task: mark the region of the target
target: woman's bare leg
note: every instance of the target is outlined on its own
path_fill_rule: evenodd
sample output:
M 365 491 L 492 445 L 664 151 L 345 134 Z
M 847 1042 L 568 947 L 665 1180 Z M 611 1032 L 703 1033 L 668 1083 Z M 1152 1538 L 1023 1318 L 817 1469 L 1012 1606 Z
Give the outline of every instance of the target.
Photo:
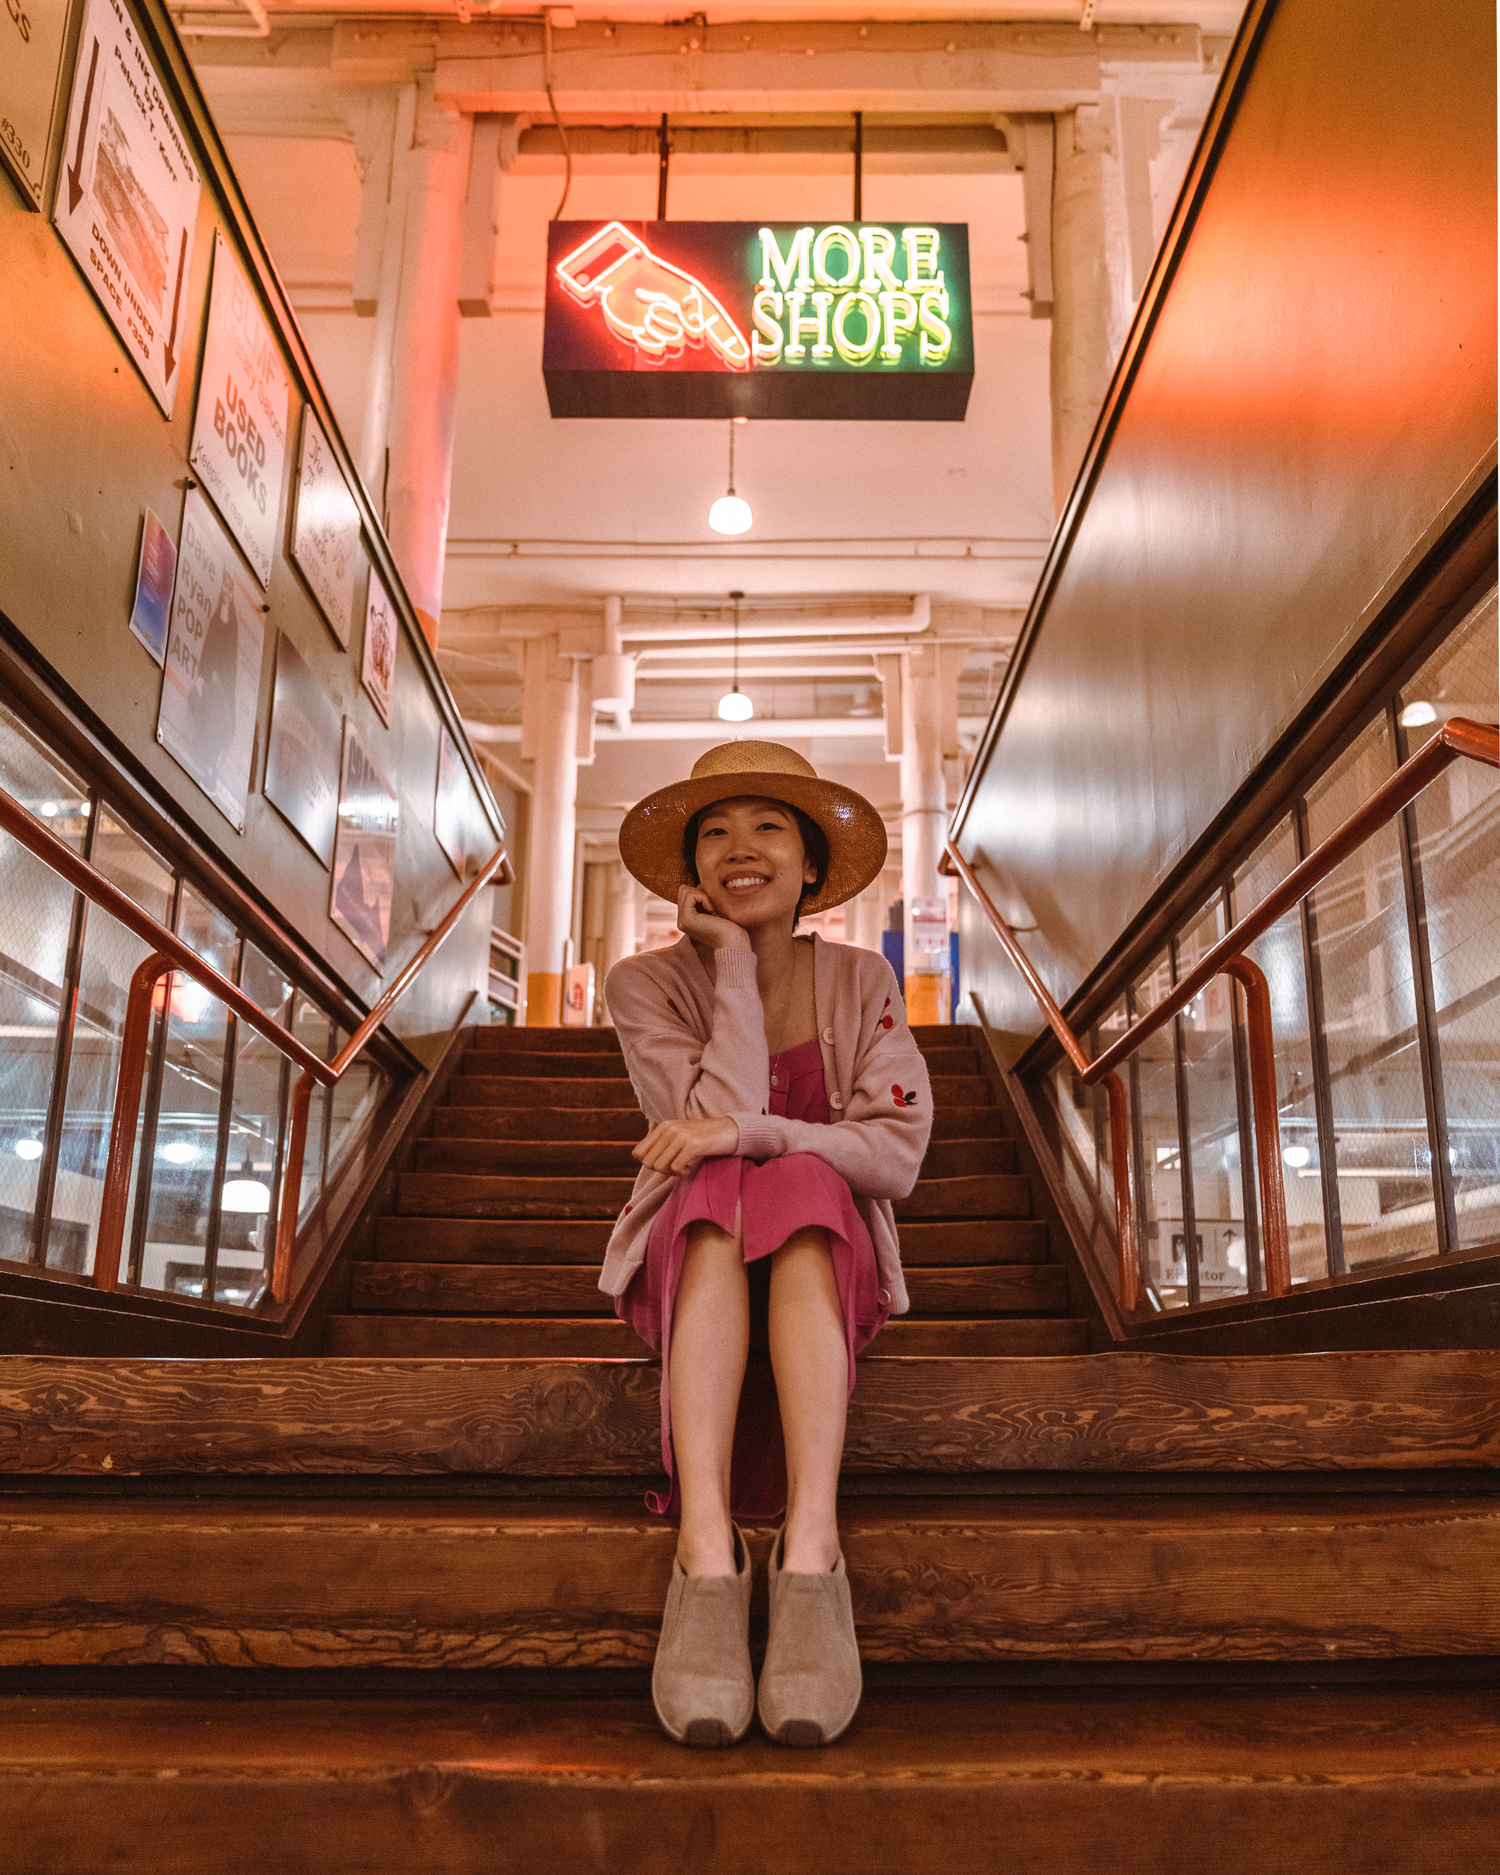
M 848 1353 L 844 1321 L 826 1232 L 818 1227 L 797 1231 L 774 1253 L 769 1296 L 769 1342 L 786 1450 L 789 1495 L 782 1568 L 795 1573 L 820 1573 L 832 1569 L 839 1555 L 836 1502 L 844 1438 L 848 1387 Z
M 702 1219 L 690 1226 L 674 1310 L 670 1348 L 671 1424 L 681 1504 L 678 1558 L 687 1575 L 736 1575 L 731 1517 L 730 1474 L 734 1430 L 750 1341 L 748 1280 L 740 1240 Z

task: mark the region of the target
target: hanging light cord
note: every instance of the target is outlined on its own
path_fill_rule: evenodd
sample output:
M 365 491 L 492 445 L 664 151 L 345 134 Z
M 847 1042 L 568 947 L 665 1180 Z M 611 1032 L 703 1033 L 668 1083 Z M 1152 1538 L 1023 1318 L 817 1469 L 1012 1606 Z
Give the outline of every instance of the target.
M 573 175 L 573 160 L 566 130 L 560 118 L 554 92 L 552 54 L 552 29 L 550 12 L 543 12 L 544 55 L 544 87 L 564 152 L 566 168 L 563 193 L 551 220 L 560 219 L 569 197 Z
M 733 693 L 740 693 L 738 670 L 740 615 L 740 594 L 733 594 L 734 605 L 733 624 Z M 732 491 L 732 468 L 731 470 L 731 493 Z
M 732 418 L 730 424 L 728 486 L 727 493 L 731 496 L 735 496 L 734 469 L 735 441 L 735 424 Z

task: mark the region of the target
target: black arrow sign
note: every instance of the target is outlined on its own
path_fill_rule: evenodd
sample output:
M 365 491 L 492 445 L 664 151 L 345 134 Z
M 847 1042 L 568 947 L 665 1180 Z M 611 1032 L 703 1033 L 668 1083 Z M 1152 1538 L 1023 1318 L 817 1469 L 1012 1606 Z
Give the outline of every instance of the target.
M 99 42 L 96 36 L 93 45 L 78 138 L 78 144 L 74 162 L 67 172 L 70 215 L 76 211 L 83 192 L 82 179 L 83 155 L 99 52 Z
M 165 358 L 165 380 L 169 382 L 176 368 L 177 358 L 173 348 L 176 339 L 185 257 L 187 230 L 185 225 L 182 232 L 171 328 L 164 348 Z

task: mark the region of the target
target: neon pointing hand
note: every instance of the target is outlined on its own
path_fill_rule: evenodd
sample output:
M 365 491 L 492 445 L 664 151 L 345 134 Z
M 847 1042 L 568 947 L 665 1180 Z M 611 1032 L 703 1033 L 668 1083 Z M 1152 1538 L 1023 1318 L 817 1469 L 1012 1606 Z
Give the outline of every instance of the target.
M 697 278 L 652 253 L 641 238 L 616 221 L 608 224 L 556 265 L 559 281 L 582 304 L 598 301 L 609 329 L 656 362 L 681 355 L 686 346 L 709 346 L 730 369 L 748 369 L 751 355 L 748 342 L 718 298 Z

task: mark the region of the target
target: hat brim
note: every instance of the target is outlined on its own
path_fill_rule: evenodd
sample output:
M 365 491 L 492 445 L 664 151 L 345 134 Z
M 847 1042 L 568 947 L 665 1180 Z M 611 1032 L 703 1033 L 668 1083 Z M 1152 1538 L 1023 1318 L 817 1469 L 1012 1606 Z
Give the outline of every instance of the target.
M 620 855 L 628 871 L 651 892 L 674 904 L 681 887 L 689 882 L 683 865 L 683 842 L 688 823 L 697 812 L 719 801 L 745 796 L 781 801 L 800 810 L 818 825 L 828 838 L 830 861 L 822 891 L 801 905 L 803 914 L 830 909 L 858 895 L 881 873 L 889 845 L 883 820 L 871 804 L 855 791 L 820 778 L 783 772 L 755 771 L 701 776 L 662 789 L 638 802 L 626 816 L 619 834 Z

